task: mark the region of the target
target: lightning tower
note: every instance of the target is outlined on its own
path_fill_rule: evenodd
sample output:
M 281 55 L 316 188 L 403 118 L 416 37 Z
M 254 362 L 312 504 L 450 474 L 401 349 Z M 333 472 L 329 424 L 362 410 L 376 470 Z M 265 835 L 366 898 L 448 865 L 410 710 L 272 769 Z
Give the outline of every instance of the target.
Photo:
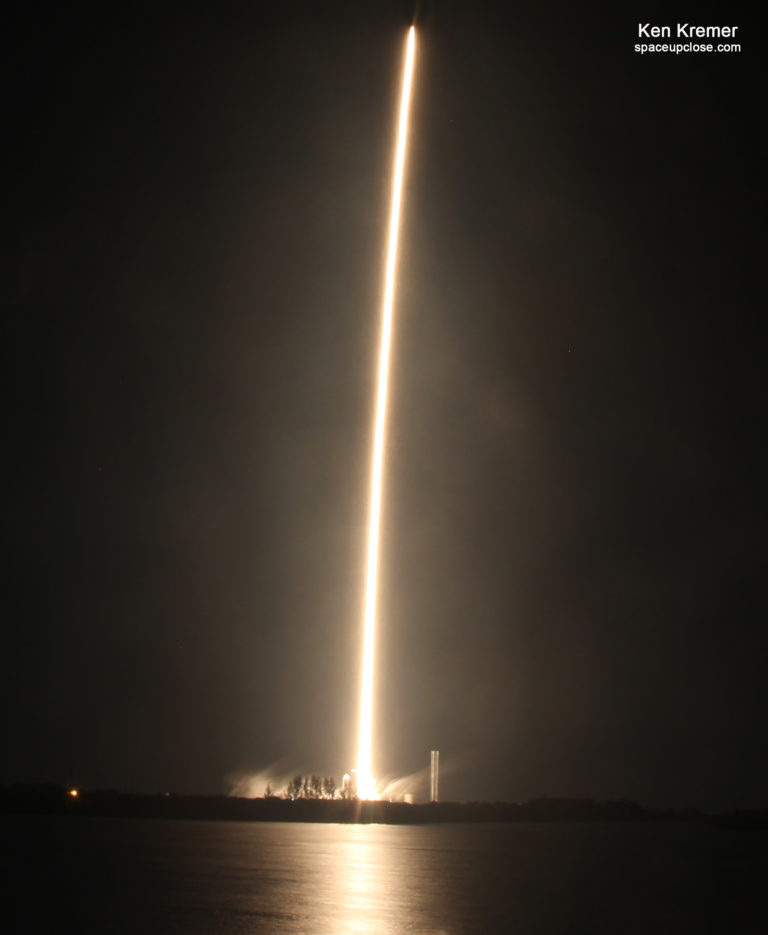
M 439 751 L 431 750 L 430 777 L 430 802 L 438 802 L 439 798 Z

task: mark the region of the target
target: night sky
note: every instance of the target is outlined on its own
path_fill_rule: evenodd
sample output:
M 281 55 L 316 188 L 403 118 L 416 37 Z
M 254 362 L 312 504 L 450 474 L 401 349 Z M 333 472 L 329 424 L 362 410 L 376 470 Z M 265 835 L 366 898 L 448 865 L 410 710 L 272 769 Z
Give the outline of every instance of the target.
M 757 92 L 760 37 L 746 17 L 700 3 L 693 23 L 740 26 L 741 54 L 639 56 L 633 50 L 639 20 L 672 25 L 689 17 L 669 5 L 625 4 L 599 15 L 572 4 L 507 5 L 505 14 L 436 1 L 417 10 L 419 41 L 397 301 L 381 581 L 375 773 L 401 777 L 428 766 L 430 748 L 442 751 L 441 798 L 521 800 L 543 794 L 637 799 L 645 804 L 720 809 L 767 805 L 766 629 L 764 276 L 763 103 Z M 413 8 L 401 3 L 273 7 L 158 3 L 151 5 L 13 6 L 5 33 L 6 244 L 3 281 L 6 364 L 5 522 L 8 577 L 0 669 L 3 727 L 0 782 L 49 781 L 129 791 L 220 793 L 232 774 L 263 771 L 341 773 L 354 765 L 371 423 L 394 128 L 404 39 Z

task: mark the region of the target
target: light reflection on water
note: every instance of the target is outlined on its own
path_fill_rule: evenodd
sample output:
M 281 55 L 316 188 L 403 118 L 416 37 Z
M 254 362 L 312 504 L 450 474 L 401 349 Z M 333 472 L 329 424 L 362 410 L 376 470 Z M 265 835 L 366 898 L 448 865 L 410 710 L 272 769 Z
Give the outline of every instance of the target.
M 315 935 L 390 935 L 416 933 L 420 935 L 449 935 L 439 920 L 449 907 L 440 901 L 441 891 L 431 878 L 436 869 L 429 855 L 429 841 L 419 841 L 419 833 L 430 829 L 409 829 L 367 825 L 291 825 L 284 843 L 269 849 L 279 895 L 274 902 L 257 874 L 251 880 L 249 902 L 257 913 L 266 906 L 273 923 L 281 915 L 280 924 L 261 931 Z M 287 892 L 284 885 L 290 881 L 290 913 L 285 913 Z M 284 836 L 287 826 L 273 826 L 273 833 Z M 262 845 L 264 836 L 251 827 Z
M 393 829 L 378 829 L 374 826 L 352 826 L 344 829 L 346 839 L 339 842 L 339 855 L 331 891 L 326 901 L 327 917 L 325 924 L 334 926 L 334 930 L 355 935 L 374 935 L 391 932 L 415 932 L 442 935 L 444 930 L 434 927 L 429 916 L 439 908 L 431 906 L 428 880 L 422 879 L 419 857 L 425 858 L 416 848 L 400 845 L 396 835 L 386 834 Z
M 722 831 L 705 825 L 547 824 L 404 826 L 147 821 L 53 818 L 0 818 L 0 839 L 13 860 L 5 860 L 7 892 L 13 897 L 0 920 L 4 932 L 55 931 L 205 935 L 556 935 L 586 932 L 597 935 L 768 931 L 768 917 L 762 891 L 766 870 L 766 835 Z

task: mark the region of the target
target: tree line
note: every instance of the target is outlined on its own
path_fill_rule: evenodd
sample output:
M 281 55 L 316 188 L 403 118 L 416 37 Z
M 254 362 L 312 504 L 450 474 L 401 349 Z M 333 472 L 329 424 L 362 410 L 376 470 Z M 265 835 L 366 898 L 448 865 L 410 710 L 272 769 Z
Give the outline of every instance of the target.
M 288 784 L 281 796 L 273 790 L 269 782 L 266 787 L 264 797 L 269 798 L 281 797 L 292 800 L 299 799 L 333 799 L 338 797 L 345 800 L 353 797 L 351 790 L 344 785 L 340 790 L 333 775 L 322 777 L 317 774 L 304 776 L 298 773 Z

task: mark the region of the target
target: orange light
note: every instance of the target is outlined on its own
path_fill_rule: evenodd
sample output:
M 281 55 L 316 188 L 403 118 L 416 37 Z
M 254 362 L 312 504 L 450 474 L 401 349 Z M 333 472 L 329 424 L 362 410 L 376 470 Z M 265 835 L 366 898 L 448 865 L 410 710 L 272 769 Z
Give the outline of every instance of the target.
M 78 797 L 79 793 L 80 792 L 76 789 L 74 788 L 69 790 L 69 793 L 70 797 L 74 799 Z

